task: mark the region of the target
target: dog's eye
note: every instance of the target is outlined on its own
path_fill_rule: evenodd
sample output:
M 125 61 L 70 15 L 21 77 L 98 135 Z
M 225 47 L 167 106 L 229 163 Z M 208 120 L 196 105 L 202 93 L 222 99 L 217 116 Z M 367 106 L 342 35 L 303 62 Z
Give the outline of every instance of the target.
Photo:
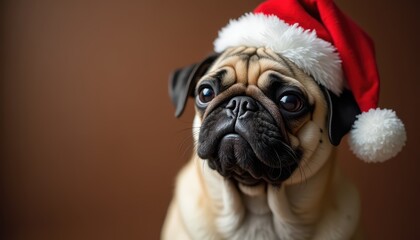
M 199 92 L 199 99 L 201 103 L 207 103 L 211 101 L 215 96 L 215 93 L 213 89 L 209 86 L 206 86 L 202 88 L 201 89 Z
M 297 112 L 301 110 L 303 106 L 303 100 L 298 95 L 291 93 L 287 94 L 285 94 L 280 97 L 280 103 L 279 103 L 281 108 L 289 112 Z

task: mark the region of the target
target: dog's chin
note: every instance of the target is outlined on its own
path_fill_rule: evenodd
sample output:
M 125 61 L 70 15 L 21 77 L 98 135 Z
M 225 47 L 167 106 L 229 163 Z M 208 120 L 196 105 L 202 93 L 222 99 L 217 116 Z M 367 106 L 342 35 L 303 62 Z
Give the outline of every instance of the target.
M 207 158 L 208 164 L 211 169 L 215 170 L 224 177 L 235 182 L 248 186 L 254 186 L 262 184 L 269 184 L 277 186 L 280 186 L 283 181 L 290 177 L 290 176 L 298 166 L 298 161 L 295 159 L 277 159 L 283 163 L 277 167 L 269 166 L 256 156 L 262 154 L 256 154 L 254 148 L 245 138 L 238 134 L 234 133 L 230 133 L 222 137 L 217 147 L 218 148 L 215 155 Z M 278 158 L 278 156 L 271 156 L 274 158 Z M 259 149 L 259 151 L 265 151 L 260 149 Z

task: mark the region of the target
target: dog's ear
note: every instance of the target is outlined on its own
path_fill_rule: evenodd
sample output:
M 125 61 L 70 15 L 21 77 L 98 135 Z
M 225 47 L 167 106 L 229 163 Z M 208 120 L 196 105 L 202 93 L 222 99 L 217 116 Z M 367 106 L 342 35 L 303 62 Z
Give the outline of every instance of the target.
M 213 54 L 208 57 L 199 63 L 193 64 L 189 66 L 175 70 L 171 75 L 169 81 L 169 94 L 174 105 L 176 109 L 175 114 L 176 118 L 177 117 L 181 116 L 186 104 L 188 96 L 194 97 L 194 89 L 197 82 L 207 71 L 215 60 L 220 54 Z
M 352 126 L 356 119 L 356 116 L 360 114 L 361 112 L 355 99 L 351 91 L 346 89 L 345 88 L 339 97 L 324 87 L 322 87 L 324 91 L 328 104 L 328 129 L 329 137 L 330 141 L 333 145 L 338 146 L 343 136 L 351 130 Z

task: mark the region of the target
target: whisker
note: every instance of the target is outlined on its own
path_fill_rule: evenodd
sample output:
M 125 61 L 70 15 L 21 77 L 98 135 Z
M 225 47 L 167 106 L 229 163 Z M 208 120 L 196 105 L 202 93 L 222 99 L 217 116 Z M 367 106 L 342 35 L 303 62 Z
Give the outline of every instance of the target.
M 302 163 L 300 164 L 300 168 L 301 168 L 305 176 L 305 184 L 306 184 L 308 180 L 307 178 L 305 169 L 307 169 L 311 174 L 312 172 L 311 165 L 306 161 L 301 161 Z M 315 151 L 313 150 L 307 149 L 303 150 L 308 153 L 310 153 L 311 156 Z
M 195 129 L 200 129 L 200 127 L 189 126 L 191 127 L 186 127 L 178 130 L 178 131 L 175 132 L 178 134 L 183 133 L 187 131 L 191 131 Z
M 276 177 L 279 178 L 281 177 L 282 170 L 281 172 L 282 166 L 281 159 L 277 152 L 277 150 L 273 147 L 272 147 L 274 151 L 275 155 L 276 154 L 278 162 L 279 160 L 280 167 L 280 171 L 278 176 Z
M 189 135 L 181 142 L 179 147 L 179 151 L 182 151 L 182 155 L 181 153 L 182 158 L 186 158 L 187 157 L 187 153 L 191 151 L 193 149 L 195 149 L 198 143 L 195 137 L 200 132 L 196 131 L 193 131 L 191 135 Z M 190 141 L 193 144 L 189 144 Z

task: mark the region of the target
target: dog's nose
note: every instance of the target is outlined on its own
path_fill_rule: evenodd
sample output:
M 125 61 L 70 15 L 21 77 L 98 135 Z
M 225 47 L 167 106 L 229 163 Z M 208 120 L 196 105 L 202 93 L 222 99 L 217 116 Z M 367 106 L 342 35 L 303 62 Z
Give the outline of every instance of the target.
M 232 117 L 236 117 L 237 118 L 242 117 L 248 112 L 254 112 L 258 110 L 258 106 L 254 99 L 250 97 L 246 96 L 236 96 L 231 99 L 226 106 L 226 109 L 228 109 L 228 115 Z

